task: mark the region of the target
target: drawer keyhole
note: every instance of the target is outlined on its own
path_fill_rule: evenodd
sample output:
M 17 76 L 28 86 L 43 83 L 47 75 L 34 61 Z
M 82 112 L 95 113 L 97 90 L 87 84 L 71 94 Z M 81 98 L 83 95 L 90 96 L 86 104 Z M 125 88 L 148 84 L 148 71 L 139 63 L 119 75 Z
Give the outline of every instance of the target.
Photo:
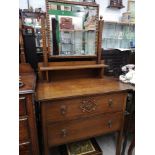
M 109 120 L 108 123 L 108 127 L 111 128 L 112 126 L 112 120 Z
M 67 109 L 66 105 L 62 105 L 60 109 L 60 113 L 63 115 L 65 115 L 67 113 Z
M 111 99 L 109 99 L 108 104 L 111 109 L 113 105 L 113 100 Z
M 66 137 L 67 135 L 67 130 L 66 129 L 62 129 L 61 132 L 62 133 L 62 137 Z

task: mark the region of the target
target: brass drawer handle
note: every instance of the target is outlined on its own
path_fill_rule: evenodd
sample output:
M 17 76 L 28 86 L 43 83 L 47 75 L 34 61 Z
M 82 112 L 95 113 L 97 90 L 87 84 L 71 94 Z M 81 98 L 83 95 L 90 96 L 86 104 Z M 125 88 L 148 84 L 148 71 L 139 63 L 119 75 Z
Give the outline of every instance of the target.
M 109 120 L 107 126 L 108 124 L 108 128 L 111 128 L 112 126 L 112 120 Z
M 62 129 L 61 131 L 62 137 L 66 137 L 67 135 L 67 130 L 66 129 Z
M 111 109 L 113 105 L 113 100 L 111 99 L 109 99 L 108 104 Z
M 19 100 L 25 100 L 27 98 L 25 97 L 19 97 Z
M 64 115 L 67 113 L 67 109 L 66 105 L 62 105 L 60 108 L 60 112 L 63 116 Z
M 19 143 L 19 146 L 27 145 L 31 143 L 29 142 L 22 142 L 24 143 Z
M 27 116 L 26 118 L 20 118 L 19 121 L 24 121 L 28 120 Z

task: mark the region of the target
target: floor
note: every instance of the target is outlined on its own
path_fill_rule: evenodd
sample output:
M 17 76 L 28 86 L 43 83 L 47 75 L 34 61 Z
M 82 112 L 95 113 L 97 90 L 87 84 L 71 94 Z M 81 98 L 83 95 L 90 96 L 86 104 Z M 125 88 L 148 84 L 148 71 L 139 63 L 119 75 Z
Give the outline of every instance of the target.
M 115 155 L 115 150 L 116 152 L 115 147 L 115 134 L 109 134 L 107 135 L 101 136 L 96 138 L 96 140 L 98 143 L 101 149 L 102 149 L 103 155 Z M 54 155 L 60 155 L 57 149 L 54 149 L 51 154 Z M 127 144 L 127 147 L 128 149 L 130 142 L 130 136 Z M 135 151 L 134 149 L 132 155 L 135 155 Z M 125 155 L 127 155 L 127 149 L 126 150 Z
M 99 145 L 102 150 L 104 155 L 115 155 L 115 150 L 116 152 L 115 147 L 115 135 L 113 134 L 109 134 L 104 136 L 98 137 L 96 139 Z M 130 137 L 129 140 L 128 139 L 125 155 L 127 155 L 127 150 L 130 144 Z M 132 155 L 135 155 L 135 151 L 134 149 Z

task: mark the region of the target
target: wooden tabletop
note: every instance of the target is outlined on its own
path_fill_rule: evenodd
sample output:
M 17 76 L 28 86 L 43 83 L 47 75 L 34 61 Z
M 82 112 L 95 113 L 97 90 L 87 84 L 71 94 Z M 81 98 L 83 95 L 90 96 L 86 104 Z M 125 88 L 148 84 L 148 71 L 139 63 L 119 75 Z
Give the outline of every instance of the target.
M 36 96 L 36 100 L 40 101 L 51 100 L 68 98 L 85 95 L 85 96 L 89 95 L 102 94 L 116 92 L 121 92 L 125 91 L 134 90 L 134 86 L 133 86 L 129 84 L 125 84 L 121 82 L 116 79 L 104 77 L 105 78 L 91 78 L 66 80 L 62 81 L 46 82 L 39 82 L 37 83 Z

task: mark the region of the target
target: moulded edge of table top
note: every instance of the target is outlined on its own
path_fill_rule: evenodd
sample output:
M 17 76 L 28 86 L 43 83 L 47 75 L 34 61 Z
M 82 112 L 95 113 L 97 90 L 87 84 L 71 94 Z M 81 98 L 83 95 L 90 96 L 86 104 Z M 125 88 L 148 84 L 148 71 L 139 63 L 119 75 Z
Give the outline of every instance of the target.
M 76 97 L 85 96 L 105 94 L 114 93 L 127 92 L 130 90 L 134 90 L 134 86 L 127 84 L 125 84 L 121 82 L 117 79 L 106 77 L 102 78 L 88 78 L 76 79 L 59 81 L 47 82 L 38 82 L 38 83 L 36 91 L 36 100 L 39 101 L 57 100 L 59 99 L 72 98 Z

